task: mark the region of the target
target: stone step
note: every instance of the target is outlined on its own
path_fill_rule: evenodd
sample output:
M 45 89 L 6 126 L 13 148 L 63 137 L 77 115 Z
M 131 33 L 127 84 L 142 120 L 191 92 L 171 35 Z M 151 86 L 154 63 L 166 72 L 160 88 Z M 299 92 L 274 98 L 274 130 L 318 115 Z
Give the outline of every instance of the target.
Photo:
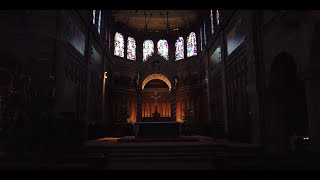
M 199 145 L 189 144 L 181 144 L 177 143 L 169 144 L 168 143 L 158 144 L 152 145 L 154 144 L 150 144 L 144 143 L 146 144 L 142 144 L 136 143 L 138 144 L 126 144 L 122 145 L 104 146 L 91 146 L 86 148 L 89 150 L 99 150 L 106 149 L 113 150 L 128 149 L 132 150 L 137 149 L 143 149 L 147 150 L 156 149 L 195 149 L 207 148 L 218 149 L 224 148 L 222 149 L 226 148 L 222 146 L 210 145 L 205 145 L 197 144 Z
M 130 152 L 139 153 L 154 152 L 152 153 L 163 152 L 213 152 L 218 150 L 220 149 L 214 148 L 164 148 L 154 148 L 148 149 L 150 148 L 138 149 L 129 149 L 123 148 L 125 149 L 100 149 L 104 152 L 109 153 L 126 153 Z
M 123 162 L 134 161 L 140 161 L 138 162 L 145 161 L 159 162 L 168 161 L 166 162 L 175 161 L 173 162 L 180 161 L 198 161 L 202 162 L 206 161 L 210 161 L 213 159 L 206 157 L 142 157 L 133 157 L 127 158 L 120 157 L 122 158 L 114 158 L 110 159 L 111 162 L 115 162 L 115 161 L 119 162 L 119 161 Z
M 108 168 L 108 169 L 113 170 L 212 170 L 216 169 L 212 163 L 213 162 L 205 161 L 187 161 L 183 160 L 179 161 L 173 160 L 169 160 L 171 161 L 156 161 L 158 162 L 152 161 L 126 161 L 124 164 L 122 161 L 118 161 L 112 162 Z
M 120 158 L 118 157 L 125 158 L 129 158 L 133 157 L 140 158 L 150 157 L 151 158 L 162 157 L 166 158 L 171 157 L 213 157 L 214 155 L 214 153 L 208 152 L 203 152 L 187 153 L 183 152 L 179 153 L 171 153 L 166 152 L 162 153 L 142 153 L 138 154 L 134 153 L 123 153 L 113 154 L 109 154 L 108 157 L 112 159 L 115 158 Z

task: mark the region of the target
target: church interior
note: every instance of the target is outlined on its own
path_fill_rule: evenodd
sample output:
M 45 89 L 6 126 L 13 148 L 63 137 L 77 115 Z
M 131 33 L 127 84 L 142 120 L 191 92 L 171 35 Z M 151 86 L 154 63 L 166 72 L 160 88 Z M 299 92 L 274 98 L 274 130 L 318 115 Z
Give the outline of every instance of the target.
M 319 169 L 320 155 L 320 59 L 319 49 L 320 11 L 315 10 L 112 10 L 0 10 L 1 23 L 5 25 L 0 34 L 0 169 L 51 169 L 152 170 L 166 170 L 187 169 L 191 170 L 268 169 Z

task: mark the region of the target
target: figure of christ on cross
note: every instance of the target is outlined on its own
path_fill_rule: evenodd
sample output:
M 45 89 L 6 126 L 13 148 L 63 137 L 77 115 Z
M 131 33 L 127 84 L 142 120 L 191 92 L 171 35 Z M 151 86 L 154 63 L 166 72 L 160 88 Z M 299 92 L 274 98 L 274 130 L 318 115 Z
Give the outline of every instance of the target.
M 158 99 L 163 96 L 157 96 L 157 90 L 155 90 L 155 95 L 153 96 L 149 96 L 154 99 L 155 99 L 155 111 L 157 114 L 157 109 Z

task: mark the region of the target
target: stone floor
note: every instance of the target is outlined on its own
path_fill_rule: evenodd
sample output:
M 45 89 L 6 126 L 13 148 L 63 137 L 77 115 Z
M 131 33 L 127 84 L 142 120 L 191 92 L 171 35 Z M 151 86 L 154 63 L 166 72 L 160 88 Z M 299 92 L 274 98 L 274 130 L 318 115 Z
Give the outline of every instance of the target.
M 259 147 L 251 144 L 243 143 L 235 143 L 223 140 L 214 140 L 210 137 L 195 135 L 191 136 L 182 136 L 178 138 L 148 139 L 137 139 L 132 136 L 128 136 L 120 138 L 109 137 L 90 141 L 86 143 L 87 150 L 92 153 L 102 153 L 106 155 L 108 159 L 108 165 L 105 169 L 115 169 L 119 170 L 123 169 L 140 170 L 210 170 L 218 169 L 218 167 L 222 162 L 219 156 L 223 156 L 226 152 L 233 148 L 238 149 L 245 158 L 252 158 L 252 157 Z
M 181 136 L 180 138 L 166 139 L 136 139 L 132 136 L 118 137 L 108 137 L 87 141 L 82 148 L 72 152 L 51 153 L 37 152 L 26 152 L 8 157 L 5 152 L 0 151 L 0 170 L 39 170 L 90 170 L 94 169 L 105 170 L 320 170 L 320 154 L 307 152 L 283 153 L 267 153 L 263 151 L 263 148 L 256 145 L 236 142 L 220 139 L 214 139 L 204 136 L 194 135 L 192 136 Z

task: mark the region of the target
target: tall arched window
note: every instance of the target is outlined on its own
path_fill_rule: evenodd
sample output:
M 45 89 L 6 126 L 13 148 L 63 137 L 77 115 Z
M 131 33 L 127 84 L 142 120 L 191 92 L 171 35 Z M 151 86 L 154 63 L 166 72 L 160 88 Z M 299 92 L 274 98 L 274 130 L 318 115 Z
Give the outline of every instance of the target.
M 132 60 L 136 60 L 136 42 L 134 38 L 130 37 L 128 37 L 127 46 L 127 59 Z
M 98 19 L 98 33 L 102 32 L 101 31 L 101 10 L 99 10 Z
M 114 54 L 115 56 L 124 57 L 124 38 L 122 34 L 117 32 L 116 31 L 114 42 Z
M 175 58 L 176 62 L 178 60 L 184 59 L 184 41 L 183 37 L 180 37 L 176 40 L 175 45 L 176 50 L 175 53 Z
M 214 32 L 214 23 L 213 19 L 214 21 L 213 16 L 213 10 L 210 10 L 210 14 L 211 26 L 211 34 L 215 33 Z
M 169 50 L 167 41 L 162 39 L 163 40 L 159 40 L 157 44 L 158 54 L 165 58 L 167 60 L 169 60 L 169 52 L 168 52 Z
M 191 32 L 187 38 L 187 57 L 196 56 L 197 54 L 197 50 L 196 35 L 194 32 Z
M 154 51 L 154 44 L 152 40 L 145 40 L 143 44 L 143 60 L 144 62 L 153 55 Z
M 98 31 L 99 34 L 101 31 L 101 18 L 102 14 L 101 10 L 93 10 L 92 13 L 92 22 L 95 28 L 96 27 Z
M 216 20 L 218 26 L 220 22 L 220 17 L 219 10 L 216 10 Z
M 93 12 L 92 16 L 93 14 L 92 18 L 93 16 L 92 20 L 93 24 L 95 24 L 96 16 L 96 10 L 93 10 L 92 14 Z
M 203 43 L 202 38 L 202 34 L 203 36 L 202 31 L 202 27 L 200 27 L 200 51 L 202 51 L 202 41 Z

